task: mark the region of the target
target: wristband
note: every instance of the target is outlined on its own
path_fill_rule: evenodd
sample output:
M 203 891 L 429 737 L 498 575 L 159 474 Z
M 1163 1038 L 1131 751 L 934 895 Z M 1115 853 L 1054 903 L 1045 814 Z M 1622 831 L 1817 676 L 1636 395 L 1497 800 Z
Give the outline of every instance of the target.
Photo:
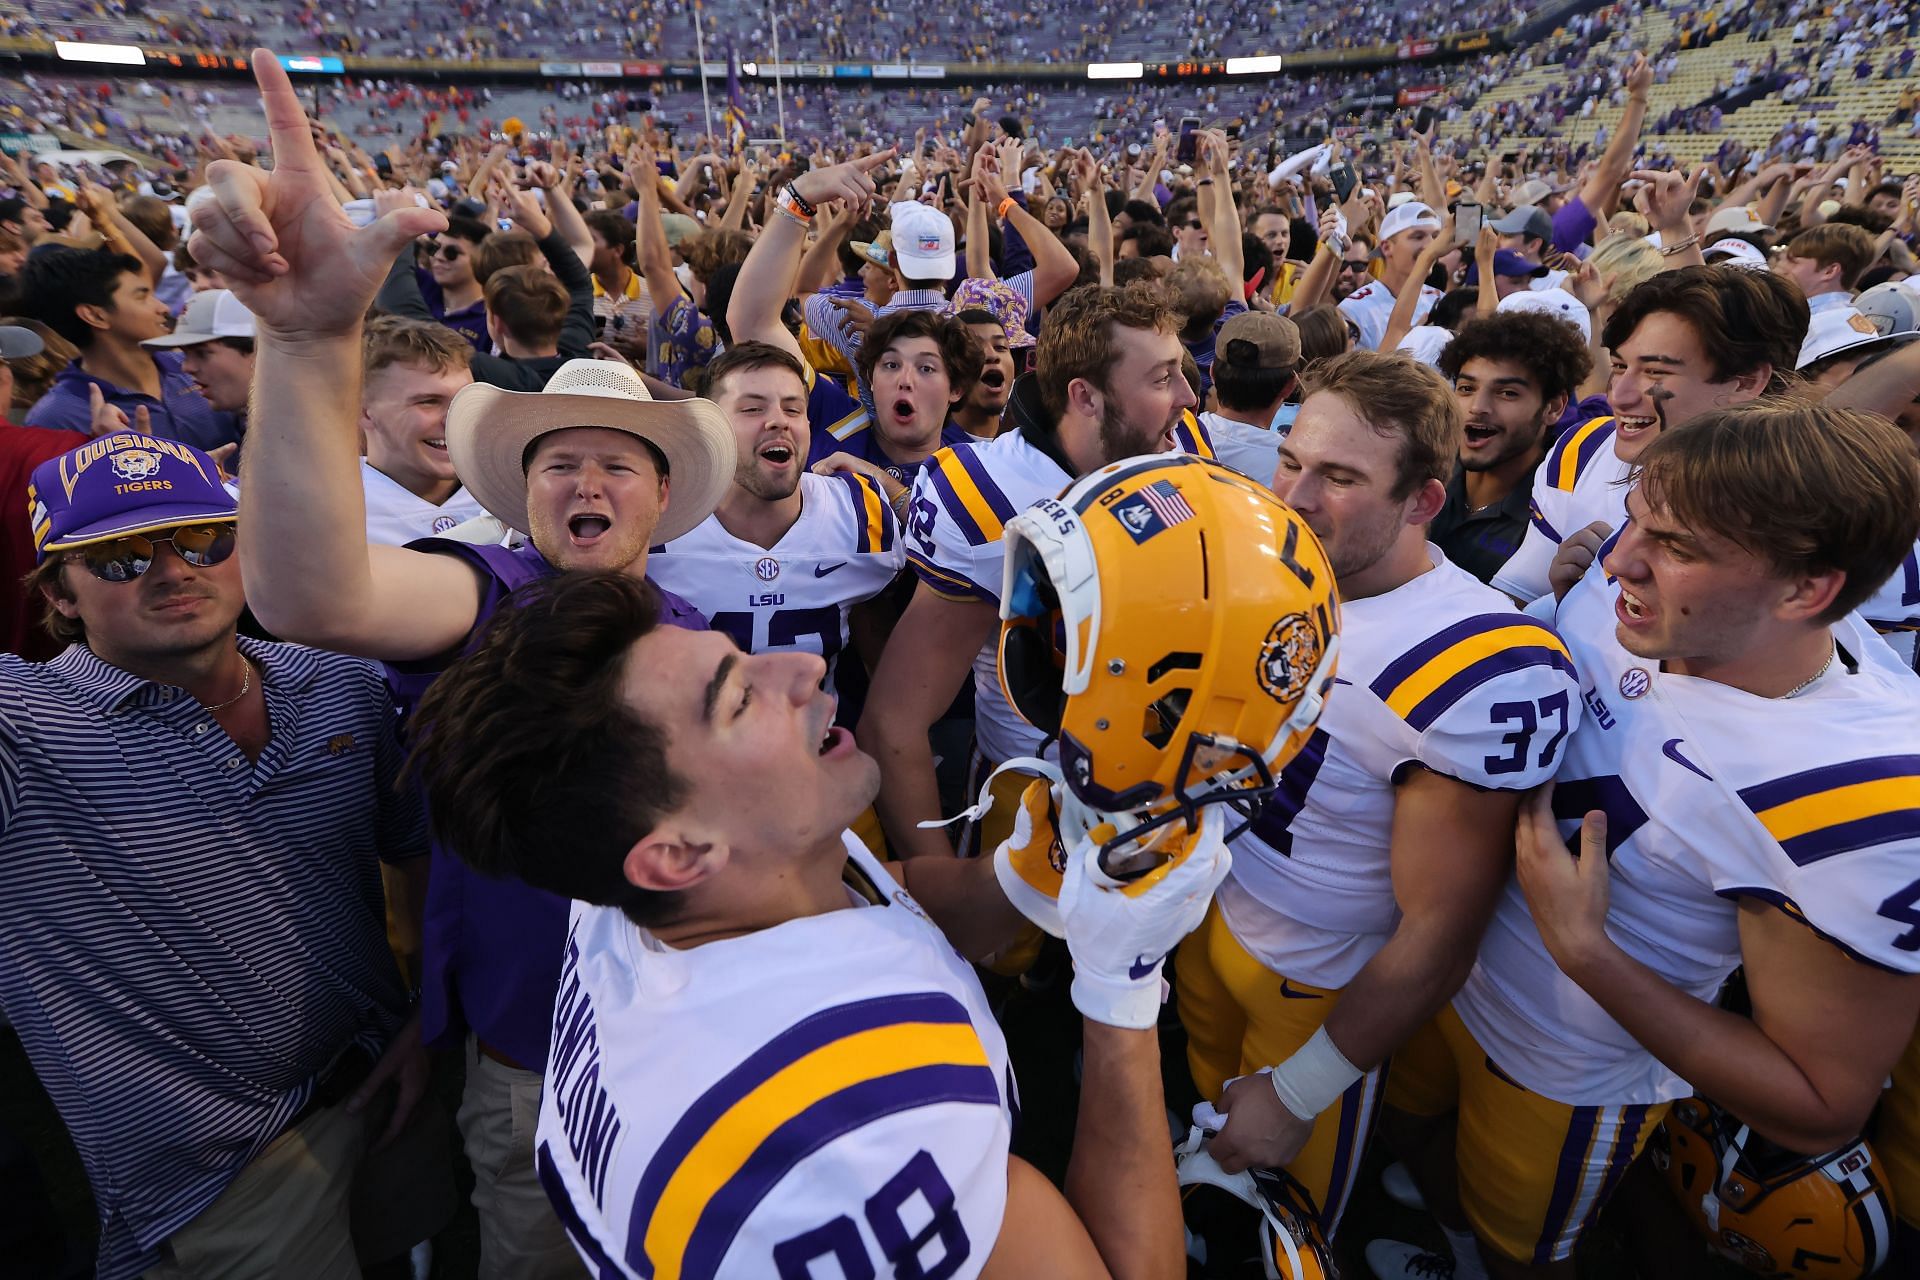
M 1010 195 L 1002 200 L 997 209 L 996 216 L 1001 219 L 1008 218 L 1010 210 L 1017 207 L 1017 201 Z
M 1308 1042 L 1270 1072 L 1270 1081 L 1277 1097 L 1287 1109 L 1299 1119 L 1311 1122 L 1366 1073 L 1346 1060 L 1323 1025 Z
M 782 196 L 791 201 L 796 210 L 802 217 L 810 219 L 816 212 L 815 206 L 806 201 L 798 192 L 795 184 L 790 181 L 782 191 Z
M 1671 257 L 1683 253 L 1700 243 L 1699 235 L 1690 235 L 1685 238 L 1670 245 L 1663 243 L 1657 251 L 1664 257 Z
M 810 226 L 814 212 L 814 208 L 801 199 L 790 183 L 776 197 L 775 206 L 777 210 L 804 226 Z

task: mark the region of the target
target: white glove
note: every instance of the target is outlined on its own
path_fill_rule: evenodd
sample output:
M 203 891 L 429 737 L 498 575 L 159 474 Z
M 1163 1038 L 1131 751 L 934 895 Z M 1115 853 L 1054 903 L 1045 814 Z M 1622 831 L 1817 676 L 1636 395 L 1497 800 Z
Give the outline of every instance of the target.
M 1113 1026 L 1145 1030 L 1156 1023 L 1162 999 L 1161 971 L 1166 955 L 1202 922 L 1214 892 L 1230 868 L 1220 805 L 1203 808 L 1198 832 L 1175 832 L 1167 860 L 1137 880 L 1118 884 L 1097 867 L 1100 840 L 1112 836 L 1112 829 L 1103 825 L 1070 846 L 1059 898 L 1059 912 L 1076 971 L 1071 990 L 1074 1004 L 1085 1017 Z

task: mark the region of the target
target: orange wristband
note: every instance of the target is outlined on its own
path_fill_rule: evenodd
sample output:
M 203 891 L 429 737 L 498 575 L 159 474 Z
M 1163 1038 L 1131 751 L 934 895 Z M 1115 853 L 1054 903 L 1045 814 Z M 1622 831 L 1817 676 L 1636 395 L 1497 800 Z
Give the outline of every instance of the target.
M 1007 217 L 1011 209 L 1018 207 L 1017 201 L 1010 195 L 1002 201 L 997 210 L 997 216 L 1003 219 Z

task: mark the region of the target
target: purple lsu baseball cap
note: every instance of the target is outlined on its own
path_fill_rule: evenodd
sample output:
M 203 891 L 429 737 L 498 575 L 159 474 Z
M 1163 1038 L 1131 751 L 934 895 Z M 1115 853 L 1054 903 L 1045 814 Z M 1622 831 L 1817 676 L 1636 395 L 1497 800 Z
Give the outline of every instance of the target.
M 92 441 L 37 466 L 28 487 L 28 505 L 37 563 L 51 552 L 192 523 L 237 520 L 237 505 L 222 483 L 219 467 L 208 454 L 184 443 L 120 431 Z

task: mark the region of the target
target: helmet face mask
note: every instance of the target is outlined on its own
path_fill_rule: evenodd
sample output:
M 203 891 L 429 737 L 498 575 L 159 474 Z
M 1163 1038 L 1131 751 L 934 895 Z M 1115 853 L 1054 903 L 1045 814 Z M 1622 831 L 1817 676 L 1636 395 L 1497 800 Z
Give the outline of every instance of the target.
M 1864 1139 L 1819 1156 L 1802 1156 L 1771 1144 L 1705 1098 L 1677 1101 L 1649 1144 L 1653 1163 L 1665 1176 L 1687 1216 L 1717 1254 L 1763 1275 L 1781 1274 L 1791 1265 L 1794 1274 L 1833 1280 L 1854 1280 L 1872 1274 L 1887 1258 L 1892 1244 L 1893 1206 L 1873 1150 Z
M 1002 597 L 1001 682 L 1016 711 L 1057 742 L 1065 786 L 1082 806 L 1113 820 L 1109 850 L 1183 818 L 1191 826 L 1203 806 L 1228 802 L 1249 818 L 1311 732 L 1332 681 L 1338 646 L 1338 602 L 1324 553 L 1306 524 L 1267 490 L 1217 464 L 1186 455 L 1161 455 L 1115 463 L 1080 480 L 1057 499 L 1036 504 L 1008 523 Z

